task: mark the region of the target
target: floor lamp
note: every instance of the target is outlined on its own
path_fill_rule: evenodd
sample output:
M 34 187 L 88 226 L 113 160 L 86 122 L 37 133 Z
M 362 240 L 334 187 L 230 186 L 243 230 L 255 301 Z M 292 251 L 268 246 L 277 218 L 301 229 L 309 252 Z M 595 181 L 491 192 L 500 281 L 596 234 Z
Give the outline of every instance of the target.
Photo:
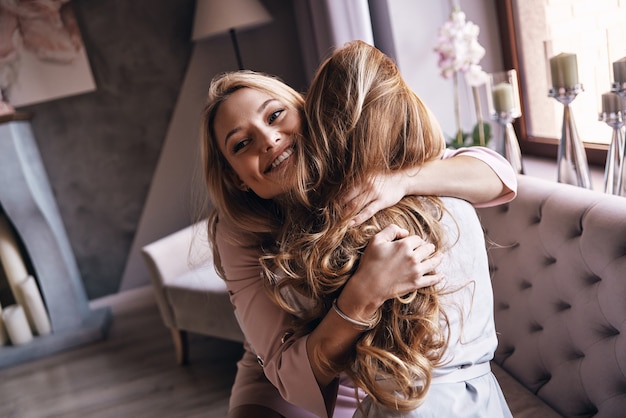
M 244 69 L 240 53 L 236 35 L 236 30 L 246 29 L 270 22 L 272 20 L 271 16 L 264 7 L 258 0 L 197 0 L 193 29 L 192 40 L 196 41 L 227 32 L 229 32 L 237 60 L 238 68 Z

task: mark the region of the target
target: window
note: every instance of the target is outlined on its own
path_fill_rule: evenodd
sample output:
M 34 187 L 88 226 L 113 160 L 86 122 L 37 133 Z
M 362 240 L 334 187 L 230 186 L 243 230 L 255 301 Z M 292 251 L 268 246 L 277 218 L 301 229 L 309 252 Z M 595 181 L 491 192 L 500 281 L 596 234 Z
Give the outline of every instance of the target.
M 626 25 L 626 3 L 608 0 L 497 0 L 496 4 L 498 11 L 505 67 L 517 69 L 520 79 L 522 107 L 522 116 L 516 123 L 516 128 L 523 152 L 538 155 L 555 156 L 562 123 L 563 106 L 547 94 L 551 86 L 548 59 L 561 52 L 577 53 L 579 78 L 585 90 L 572 103 L 572 112 L 580 137 L 584 141 L 590 163 L 605 164 L 607 146 L 611 138 L 611 128 L 598 119 L 602 94 L 610 90 L 612 81 L 612 62 L 626 56 Z

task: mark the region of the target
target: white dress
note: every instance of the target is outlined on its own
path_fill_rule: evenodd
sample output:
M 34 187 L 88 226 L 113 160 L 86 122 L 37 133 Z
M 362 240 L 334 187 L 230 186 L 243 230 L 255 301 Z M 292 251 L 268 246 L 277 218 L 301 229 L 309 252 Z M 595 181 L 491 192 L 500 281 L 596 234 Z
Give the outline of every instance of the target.
M 434 370 L 432 382 L 424 403 L 413 411 L 402 413 L 385 408 L 366 397 L 353 417 L 466 417 L 495 418 L 512 416 L 496 378 L 490 371 L 489 362 L 493 357 L 497 344 L 493 312 L 493 296 L 483 232 L 475 210 L 468 202 L 454 198 L 443 198 L 444 204 L 452 217 L 446 214 L 443 220 L 447 243 L 450 247 L 439 269 L 445 274 L 445 288 L 453 291 L 442 296 L 443 306 L 450 322 L 450 340 L 443 359 L 443 366 Z

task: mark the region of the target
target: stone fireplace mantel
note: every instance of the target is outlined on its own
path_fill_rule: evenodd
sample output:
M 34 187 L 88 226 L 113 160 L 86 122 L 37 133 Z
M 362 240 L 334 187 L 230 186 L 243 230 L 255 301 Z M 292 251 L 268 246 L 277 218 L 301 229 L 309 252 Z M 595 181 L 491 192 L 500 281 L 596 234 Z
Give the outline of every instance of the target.
M 103 339 L 110 323 L 110 312 L 108 308 L 94 310 L 90 309 L 76 262 L 30 126 L 28 120 L 14 120 L 0 123 L 0 207 L 14 227 L 28 253 L 40 291 L 50 318 L 52 333 L 44 336 L 37 336 L 27 344 L 14 346 L 10 345 L 0 346 L 0 368 L 41 357 L 66 349 Z

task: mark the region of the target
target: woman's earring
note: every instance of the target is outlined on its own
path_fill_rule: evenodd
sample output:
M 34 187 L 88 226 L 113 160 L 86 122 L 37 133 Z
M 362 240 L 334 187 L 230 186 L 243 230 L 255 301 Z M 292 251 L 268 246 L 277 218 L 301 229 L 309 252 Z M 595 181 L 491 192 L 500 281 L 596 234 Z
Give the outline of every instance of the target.
M 249 186 L 243 182 L 242 181 L 239 185 L 239 189 L 245 192 L 249 192 L 250 190 Z

